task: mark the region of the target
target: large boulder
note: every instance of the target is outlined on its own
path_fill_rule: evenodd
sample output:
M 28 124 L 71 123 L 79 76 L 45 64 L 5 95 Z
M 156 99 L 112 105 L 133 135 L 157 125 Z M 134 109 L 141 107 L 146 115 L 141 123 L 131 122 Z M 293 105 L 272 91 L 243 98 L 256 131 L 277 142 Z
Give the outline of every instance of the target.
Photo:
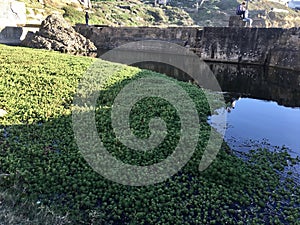
M 72 26 L 68 24 L 62 16 L 58 14 L 54 14 L 47 17 L 42 23 L 39 31 L 35 33 L 29 32 L 26 37 L 22 42 L 23 46 L 34 48 L 38 48 L 52 50 L 63 52 L 90 52 L 98 50 L 93 43 L 74 30 Z

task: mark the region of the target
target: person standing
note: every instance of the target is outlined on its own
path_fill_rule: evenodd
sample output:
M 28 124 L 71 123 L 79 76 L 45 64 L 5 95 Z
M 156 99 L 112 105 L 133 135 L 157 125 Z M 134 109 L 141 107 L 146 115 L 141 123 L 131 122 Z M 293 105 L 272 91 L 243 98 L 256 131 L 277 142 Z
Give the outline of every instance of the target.
M 246 27 L 248 23 L 250 28 L 252 27 L 253 20 L 250 17 L 249 19 L 248 12 L 248 4 L 246 7 L 246 2 L 244 1 L 237 7 L 236 14 L 241 16 L 244 22 L 245 20 L 246 24 Z
M 85 16 L 86 25 L 88 26 L 89 20 L 89 15 L 87 10 Z

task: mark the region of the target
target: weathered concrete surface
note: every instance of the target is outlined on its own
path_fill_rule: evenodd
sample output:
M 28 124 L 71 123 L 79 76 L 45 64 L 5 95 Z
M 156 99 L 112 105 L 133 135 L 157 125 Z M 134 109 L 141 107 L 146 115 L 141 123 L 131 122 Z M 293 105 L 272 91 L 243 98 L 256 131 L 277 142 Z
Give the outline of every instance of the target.
M 39 48 L 58 51 L 65 52 L 87 52 L 96 51 L 96 48 L 92 42 L 75 31 L 64 19 L 61 15 L 55 14 L 47 17 L 42 23 L 39 31 L 35 33 L 28 33 L 28 34 L 21 44 L 26 47 Z
M 196 39 L 198 30 L 192 27 L 171 27 L 167 28 L 151 27 L 101 27 L 80 25 L 76 25 L 75 30 L 84 36 L 89 38 L 96 46 L 99 49 L 112 49 L 123 44 L 134 41 L 149 40 L 159 40 L 172 41 L 172 42 L 182 46 L 189 45 L 196 42 L 195 37 Z
M 0 15 L 0 27 L 10 26 L 14 26 L 26 24 L 26 9 L 25 4 L 26 3 L 13 0 L 0 0 L 0 10 L 1 8 Z
M 275 28 L 225 28 L 208 28 L 208 27 L 203 30 L 202 35 L 197 44 L 196 48 L 201 58 L 207 60 L 240 63 L 246 63 L 266 65 L 292 69 L 300 71 L 300 28 L 285 29 Z
M 20 44 L 21 40 L 20 39 L 23 33 L 23 29 L 20 27 L 11 27 L 7 26 L 7 27 L 0 28 L 0 43 L 3 44 L 10 44 L 15 45 Z
M 280 37 L 279 37 L 274 46 L 275 47 L 270 50 L 270 55 L 269 64 L 274 66 L 286 68 L 290 68 L 291 69 L 300 71 L 300 28 L 292 28 L 284 31 Z
M 2 44 L 19 45 L 21 42 L 25 37 L 28 31 L 32 31 L 34 32 L 39 29 L 38 28 L 32 27 L 23 27 L 26 23 L 26 7 L 24 2 L 17 1 L 13 0 L 0 0 L 0 43 Z
M 273 66 L 291 69 L 300 71 L 300 28 L 283 29 L 279 28 L 251 28 L 229 27 L 206 27 L 202 28 L 192 27 L 171 27 L 167 28 L 147 27 L 96 27 L 92 26 L 76 25 L 75 30 L 90 39 L 95 44 L 98 49 L 112 49 L 126 43 L 143 40 L 158 40 L 171 42 L 183 46 L 190 47 L 201 59 L 209 61 L 256 64 Z
M 272 28 L 268 29 L 268 28 L 241 28 L 235 27 L 229 28 L 225 27 L 221 28 L 206 27 L 203 31 L 199 41 L 196 46 L 198 53 L 203 59 L 215 61 L 219 61 L 239 63 L 243 63 L 264 64 L 268 62 L 270 56 L 269 54 L 271 49 L 273 48 L 276 41 L 282 35 L 283 31 L 282 29 Z
M 15 27 L 7 26 L 5 27 L 0 28 L 0 43 L 3 44 L 16 45 L 20 45 L 22 41 L 23 40 L 24 40 L 28 32 L 35 32 L 39 30 L 39 28 L 37 27 Z

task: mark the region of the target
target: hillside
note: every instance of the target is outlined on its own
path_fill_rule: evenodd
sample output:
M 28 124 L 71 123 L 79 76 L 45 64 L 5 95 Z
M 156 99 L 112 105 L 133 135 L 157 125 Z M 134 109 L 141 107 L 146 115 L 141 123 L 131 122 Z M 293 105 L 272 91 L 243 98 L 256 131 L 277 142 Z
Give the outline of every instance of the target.
M 188 13 L 181 9 L 174 7 L 168 7 L 164 9 L 147 4 L 137 0 L 129 0 L 127 1 L 107 1 L 93 2 L 93 9 L 89 9 L 90 15 L 90 23 L 95 24 L 110 25 L 114 26 L 118 25 L 135 26 L 148 26 L 155 25 L 159 26 L 172 25 L 193 25 L 194 22 Z M 30 0 L 24 0 L 28 9 L 27 12 L 28 23 L 37 23 L 41 22 L 41 18 L 55 12 L 63 14 L 66 19 L 73 24 L 78 23 L 84 23 L 84 10 L 78 1 L 68 1 L 68 3 L 61 0 L 45 0 L 41 3 Z
M 90 24 L 98 24 L 116 26 L 120 25 L 125 26 L 164 26 L 185 25 L 189 26 L 193 25 L 202 26 L 227 26 L 229 17 L 235 14 L 235 8 L 240 2 L 236 0 L 205 0 L 200 3 L 197 11 L 196 5 L 194 0 L 171 0 L 167 6 L 153 6 L 153 1 L 147 0 L 117 0 L 103 1 L 100 0 L 96 1 L 92 1 L 94 9 L 90 9 Z M 293 10 L 282 4 L 268 0 L 254 0 L 249 2 L 249 8 L 251 17 L 255 19 L 256 26 L 271 27 L 290 27 L 299 26 L 300 22 L 300 13 Z M 46 16 L 55 12 L 63 14 L 66 19 L 73 23 L 84 23 L 84 10 L 77 0 L 22 0 L 26 3 L 27 9 L 27 23 L 40 23 Z
M 194 21 L 194 23 L 200 26 L 227 26 L 230 15 L 235 15 L 236 8 L 239 3 L 240 5 L 241 0 L 202 0 L 198 11 L 194 10 L 196 6 L 195 1 L 187 0 L 172 0 L 172 6 L 181 8 L 189 12 L 189 14 Z M 299 26 L 300 22 L 300 11 L 297 12 L 289 8 L 285 5 L 278 2 L 281 0 L 249 0 L 249 11 L 250 17 L 254 19 L 254 25 L 266 27 L 290 27 Z

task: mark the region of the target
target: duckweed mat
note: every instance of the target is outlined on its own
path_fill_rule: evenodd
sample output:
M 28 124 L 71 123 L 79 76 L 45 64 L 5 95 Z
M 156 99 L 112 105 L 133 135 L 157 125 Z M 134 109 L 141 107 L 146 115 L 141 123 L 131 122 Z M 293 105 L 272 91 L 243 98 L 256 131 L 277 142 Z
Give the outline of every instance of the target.
M 6 191 L 17 185 L 21 192 L 16 194 L 21 202 L 32 202 L 38 207 L 48 207 L 58 215 L 67 215 L 72 224 L 243 224 L 300 224 L 300 188 L 293 178 L 293 166 L 299 163 L 299 159 L 292 158 L 284 147 L 272 152 L 265 148 L 252 150 L 242 159 L 231 153 L 225 142 L 216 158 L 207 170 L 200 173 L 198 167 L 210 133 L 210 128 L 206 121 L 210 112 L 205 95 L 199 87 L 173 80 L 184 89 L 194 101 L 198 111 L 201 128 L 199 142 L 192 158 L 180 171 L 166 181 L 153 185 L 137 187 L 123 185 L 109 181 L 94 171 L 83 158 L 75 142 L 72 127 L 71 111 L 73 98 L 79 80 L 95 59 L 61 54 L 52 52 L 15 47 L 0 46 L 0 107 L 9 113 L 0 120 L 0 170 L 1 176 L 0 191 Z M 117 140 L 111 127 L 110 113 L 113 100 L 121 88 L 132 80 L 147 76 L 164 77 L 163 75 L 148 71 L 103 61 L 103 67 L 110 68 L 121 67 L 120 71 L 108 82 L 99 86 L 100 92 L 97 104 L 96 119 L 97 128 L 104 144 L 114 156 L 125 162 L 138 165 L 145 165 L 161 161 L 170 154 L 177 143 L 180 127 L 179 118 L 174 107 L 164 100 L 156 98 L 148 98 L 138 103 L 132 110 L 130 118 L 131 128 L 137 137 L 149 137 L 148 121 L 154 116 L 160 116 L 166 121 L 168 133 L 162 144 L 151 152 L 143 153 L 129 151 Z

